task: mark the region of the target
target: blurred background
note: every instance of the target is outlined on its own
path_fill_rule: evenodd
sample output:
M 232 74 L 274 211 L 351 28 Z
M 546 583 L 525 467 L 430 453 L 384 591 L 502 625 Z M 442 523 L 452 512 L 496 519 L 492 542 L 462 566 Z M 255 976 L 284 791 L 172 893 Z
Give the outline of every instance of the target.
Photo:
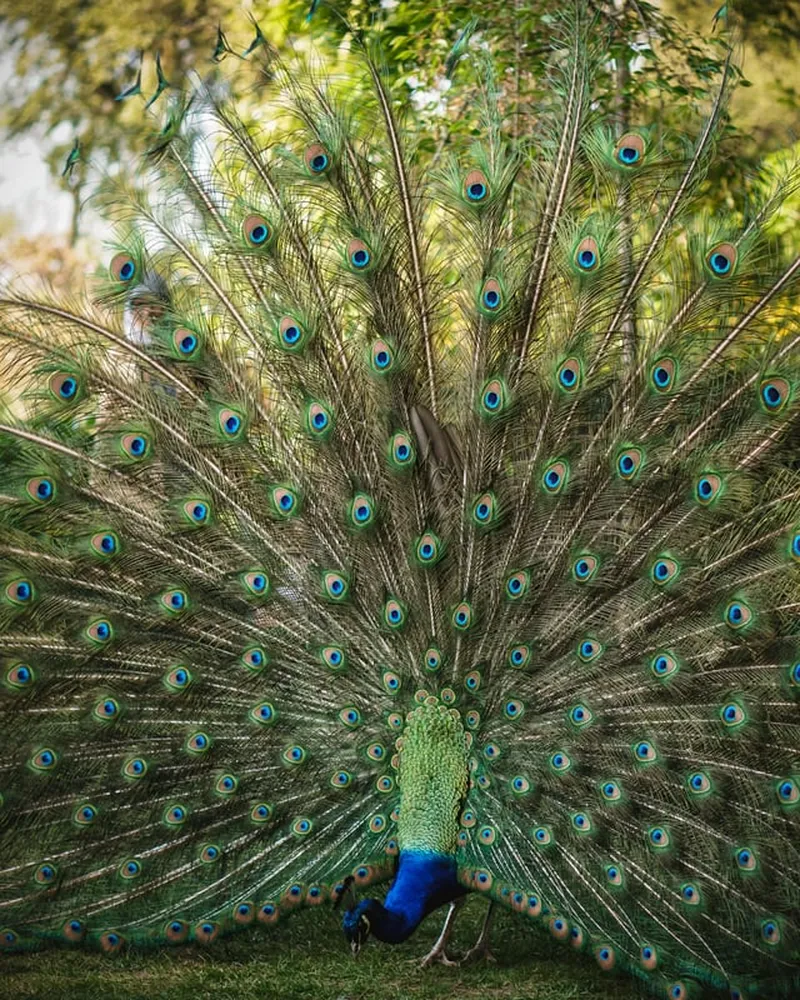
M 410 101 L 414 114 L 427 120 L 432 146 L 418 155 L 436 157 L 455 132 L 480 128 L 472 113 L 476 81 L 470 70 L 470 50 L 489 49 L 495 58 L 504 125 L 511 135 L 546 83 L 544 65 L 552 17 L 562 0 L 484 0 L 478 5 L 440 0 L 359 0 L 331 5 L 309 0 L 65 0 L 0 0 L 0 282 L 12 272 L 43 275 L 58 288 L 76 288 L 100 256 L 106 229 L 88 200 L 101 175 L 127 170 L 134 179 L 150 136 L 169 126 L 170 95 L 200 79 L 217 81 L 246 110 L 258 106 L 261 82 L 240 57 L 266 41 L 288 59 L 313 49 L 325 73 L 345 72 L 352 24 L 377 41 L 395 96 Z M 596 82 L 596 104 L 625 127 L 655 122 L 691 135 L 717 85 L 728 45 L 733 42 L 738 84 L 731 105 L 722 157 L 706 183 L 707 210 L 744 206 L 759 163 L 793 155 L 800 128 L 800 0 L 745 0 L 720 6 L 718 0 L 591 0 L 607 52 L 603 77 Z M 794 225 L 800 203 L 781 220 L 787 252 L 800 248 Z M 453 65 L 453 52 L 467 56 Z

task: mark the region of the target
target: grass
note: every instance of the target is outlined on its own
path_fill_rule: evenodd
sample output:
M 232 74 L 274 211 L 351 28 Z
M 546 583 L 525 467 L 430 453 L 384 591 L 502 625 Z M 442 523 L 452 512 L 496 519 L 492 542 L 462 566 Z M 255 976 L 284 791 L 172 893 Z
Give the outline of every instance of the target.
M 512 913 L 498 913 L 494 924 L 492 950 L 498 961 L 453 968 L 418 969 L 416 960 L 430 948 L 439 931 L 444 910 L 430 916 L 408 943 L 393 947 L 370 941 L 354 962 L 339 928 L 337 916 L 328 910 L 300 912 L 268 932 L 244 931 L 207 949 L 191 946 L 124 954 L 115 958 L 63 949 L 0 958 L 0 996 L 17 1000 L 33 998 L 63 1000 L 220 1000 L 471 1000 L 600 1000 L 636 1000 L 643 995 L 635 982 L 602 973 L 591 956 L 578 954 Z M 485 909 L 485 901 L 470 897 L 456 924 L 452 951 L 457 955 L 474 943 Z

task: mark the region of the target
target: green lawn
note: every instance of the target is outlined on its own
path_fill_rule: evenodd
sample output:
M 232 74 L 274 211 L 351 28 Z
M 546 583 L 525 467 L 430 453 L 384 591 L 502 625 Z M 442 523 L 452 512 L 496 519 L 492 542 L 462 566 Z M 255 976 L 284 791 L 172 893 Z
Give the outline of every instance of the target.
M 393 947 L 370 942 L 354 962 L 338 925 L 337 916 L 328 910 L 300 912 L 269 932 L 245 931 L 208 949 L 193 946 L 106 958 L 100 954 L 61 950 L 0 958 L 0 995 L 4 998 L 40 998 L 44 1000 L 212 1000 L 284 1000 L 468 1000 L 585 1000 L 607 998 L 634 1000 L 643 995 L 635 982 L 602 973 L 590 956 L 579 955 L 520 918 L 502 911 L 495 920 L 492 948 L 498 963 L 481 963 L 461 968 L 419 969 L 415 960 L 428 950 L 438 933 L 445 910 L 430 916 L 409 943 Z M 474 943 L 485 909 L 484 900 L 470 897 L 456 924 L 453 950 L 456 955 Z

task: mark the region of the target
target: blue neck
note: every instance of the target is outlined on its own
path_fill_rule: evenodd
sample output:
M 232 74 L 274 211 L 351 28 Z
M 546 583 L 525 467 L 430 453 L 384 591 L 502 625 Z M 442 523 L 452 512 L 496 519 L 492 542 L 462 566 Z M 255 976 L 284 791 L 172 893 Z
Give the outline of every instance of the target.
M 384 942 L 398 943 L 407 939 L 419 924 L 430 912 L 464 894 L 467 890 L 457 881 L 455 857 L 446 855 L 410 850 L 400 854 L 397 874 L 382 905 L 375 900 L 370 907 L 369 916 L 372 935 Z

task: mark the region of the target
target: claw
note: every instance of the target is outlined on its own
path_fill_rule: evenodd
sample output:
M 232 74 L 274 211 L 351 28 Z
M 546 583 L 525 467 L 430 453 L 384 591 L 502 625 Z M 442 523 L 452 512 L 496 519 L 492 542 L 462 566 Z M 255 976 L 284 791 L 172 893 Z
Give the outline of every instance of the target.
M 438 948 L 435 946 L 419 963 L 419 968 L 428 968 L 435 964 L 440 964 L 451 967 L 456 967 L 460 964 L 459 961 L 453 960 L 448 957 L 444 948 Z
M 460 964 L 466 964 L 470 962 L 482 960 L 491 963 L 496 963 L 497 960 L 487 945 L 476 944 L 475 946 L 468 950 L 460 960 Z

